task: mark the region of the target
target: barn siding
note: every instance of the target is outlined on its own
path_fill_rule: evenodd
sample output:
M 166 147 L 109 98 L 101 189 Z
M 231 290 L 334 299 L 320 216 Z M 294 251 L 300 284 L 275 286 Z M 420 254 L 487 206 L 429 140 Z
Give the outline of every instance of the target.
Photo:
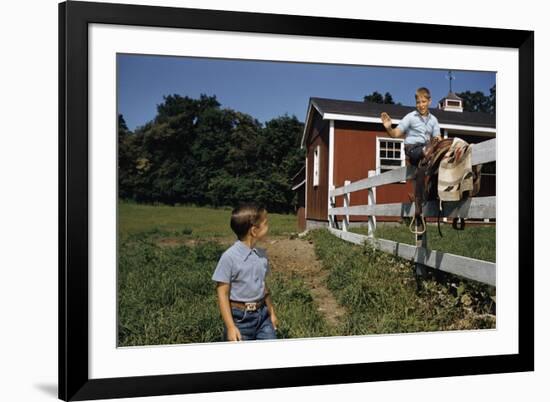
M 389 137 L 386 132 L 379 129 L 381 125 L 351 122 L 335 121 L 334 178 L 335 187 L 344 186 L 345 180 L 356 181 L 368 177 L 368 170 L 376 170 L 376 137 Z M 407 183 L 399 183 L 386 185 L 376 189 L 377 203 L 409 202 L 408 194 L 413 192 L 411 182 Z M 351 194 L 350 205 L 363 205 L 368 203 L 368 190 L 362 190 Z M 369 217 L 359 216 L 351 216 L 349 220 L 358 221 L 365 221 Z M 343 206 L 343 197 L 339 196 L 336 200 L 337 207 Z M 380 217 L 377 220 L 383 220 L 388 218 Z

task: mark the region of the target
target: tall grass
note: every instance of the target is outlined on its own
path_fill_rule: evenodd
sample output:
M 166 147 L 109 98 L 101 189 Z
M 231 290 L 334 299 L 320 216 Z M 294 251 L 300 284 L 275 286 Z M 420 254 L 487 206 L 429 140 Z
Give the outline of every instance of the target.
M 129 346 L 214 342 L 223 341 L 223 324 L 218 308 L 214 282 L 210 278 L 225 247 L 211 241 L 199 241 L 193 246 L 162 247 L 157 244 L 158 239 L 174 233 L 155 229 L 144 232 L 131 234 L 122 239 L 119 246 L 118 287 L 118 346 Z M 308 290 L 299 278 L 288 278 L 275 274 L 268 281 L 280 323 L 278 331 L 278 338 L 316 337 L 329 335 L 329 331 Z
M 280 273 L 276 273 L 270 280 L 270 290 L 273 295 L 273 299 L 277 314 L 280 321 L 278 332 L 278 338 L 296 338 L 319 337 L 335 335 L 334 329 L 328 326 L 322 314 L 320 314 L 314 301 L 310 291 L 305 285 L 302 278 L 297 276 L 286 278 Z
M 118 274 L 118 336 L 119 346 L 150 345 L 196 342 L 212 342 L 222 340 L 222 331 L 216 301 L 214 284 L 210 278 L 216 263 L 224 248 L 212 242 L 206 242 L 195 247 L 182 245 L 177 247 L 158 247 L 147 233 L 130 236 L 120 244 Z

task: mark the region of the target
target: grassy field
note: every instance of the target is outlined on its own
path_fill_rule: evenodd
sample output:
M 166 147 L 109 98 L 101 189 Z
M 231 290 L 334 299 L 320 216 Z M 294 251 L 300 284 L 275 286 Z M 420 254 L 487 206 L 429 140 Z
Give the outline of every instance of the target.
M 219 209 L 189 206 L 167 206 L 161 205 L 157 206 L 134 204 L 136 203 L 119 202 L 118 206 L 119 228 L 119 235 L 123 238 L 131 234 L 156 230 L 183 235 L 191 235 L 195 238 L 208 239 L 219 237 L 235 237 L 229 226 L 231 209 Z M 274 235 L 286 235 L 296 231 L 296 217 L 292 215 L 278 214 L 269 214 L 270 228 L 270 233 Z
M 431 249 L 488 261 L 495 262 L 496 250 L 496 226 L 476 226 L 467 224 L 463 231 L 455 230 L 450 225 L 442 223 L 440 227 L 443 237 L 440 236 L 436 225 L 428 224 L 427 227 L 429 248 Z M 408 226 L 404 224 L 399 225 L 382 223 L 377 225 L 375 236 L 378 238 L 391 240 L 407 244 L 414 244 L 414 235 L 410 233 Z M 352 228 L 351 231 L 362 234 L 367 234 L 367 228 Z
M 227 246 L 227 239 L 235 239 L 229 229 L 230 210 L 180 206 L 151 206 L 119 203 L 118 301 L 118 346 L 154 345 L 221 341 L 223 329 L 211 276 L 221 254 Z M 481 328 L 495 328 L 493 289 L 453 277 L 436 277 L 423 281 L 421 292 L 417 292 L 415 279 L 409 262 L 363 247 L 341 241 L 324 230 L 315 230 L 305 239 L 296 242 L 311 242 L 328 278 L 324 284 L 346 311 L 346 315 L 337 326 L 327 324 L 303 278 L 297 275 L 274 271 L 268 278 L 280 322 L 278 338 L 299 338 L 338 335 L 355 335 Z M 270 214 L 270 236 L 288 236 L 295 232 L 296 216 Z M 437 235 L 432 235 L 429 242 L 434 241 Z M 163 240 L 171 240 L 169 247 Z
M 229 227 L 230 210 L 180 206 L 176 207 L 139 205 L 126 203 L 119 203 L 118 307 L 118 346 L 171 344 L 222 341 L 223 328 L 215 294 L 215 287 L 211 277 L 219 258 L 226 247 L 215 241 L 234 236 Z M 274 274 L 269 279 L 269 285 L 278 305 L 277 311 L 281 321 L 278 331 L 278 338 L 292 338 L 329 335 L 330 331 L 317 310 L 309 291 L 299 279 Z M 296 217 L 291 215 L 270 214 L 270 235 L 290 235 L 295 231 Z M 180 241 L 175 246 L 163 247 L 162 240 L 167 238 Z M 192 240 L 192 245 L 185 244 Z

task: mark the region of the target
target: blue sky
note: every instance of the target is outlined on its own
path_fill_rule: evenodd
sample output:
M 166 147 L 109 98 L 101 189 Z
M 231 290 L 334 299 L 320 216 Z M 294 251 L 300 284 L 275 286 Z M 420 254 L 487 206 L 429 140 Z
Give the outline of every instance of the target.
M 444 70 L 376 67 L 256 61 L 159 56 L 127 55 L 118 55 L 118 112 L 123 114 L 129 129 L 133 130 L 154 118 L 156 114 L 156 106 L 163 102 L 163 96 L 174 94 L 198 98 L 201 93 L 211 96 L 215 95 L 222 106 L 234 109 L 249 114 L 263 122 L 285 114 L 296 115 L 300 121 L 304 121 L 310 96 L 359 101 L 374 91 L 391 93 L 395 102 L 413 106 L 415 89 L 424 85 L 432 91 L 433 106 L 449 92 L 449 82 L 446 78 L 448 71 Z M 453 91 L 481 91 L 487 95 L 496 78 L 495 73 L 454 71 Z

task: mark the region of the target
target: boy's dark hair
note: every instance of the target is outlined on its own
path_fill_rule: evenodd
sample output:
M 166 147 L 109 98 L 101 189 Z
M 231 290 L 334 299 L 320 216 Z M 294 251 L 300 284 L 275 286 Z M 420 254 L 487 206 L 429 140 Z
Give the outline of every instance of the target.
M 252 226 L 259 225 L 267 212 L 265 208 L 252 204 L 243 204 L 233 209 L 231 216 L 230 225 L 233 231 L 237 236 L 239 240 L 244 239 Z
M 429 89 L 425 87 L 421 87 L 416 90 L 415 97 L 416 98 L 419 96 L 424 96 L 428 98 L 429 99 L 431 99 L 431 95 Z

